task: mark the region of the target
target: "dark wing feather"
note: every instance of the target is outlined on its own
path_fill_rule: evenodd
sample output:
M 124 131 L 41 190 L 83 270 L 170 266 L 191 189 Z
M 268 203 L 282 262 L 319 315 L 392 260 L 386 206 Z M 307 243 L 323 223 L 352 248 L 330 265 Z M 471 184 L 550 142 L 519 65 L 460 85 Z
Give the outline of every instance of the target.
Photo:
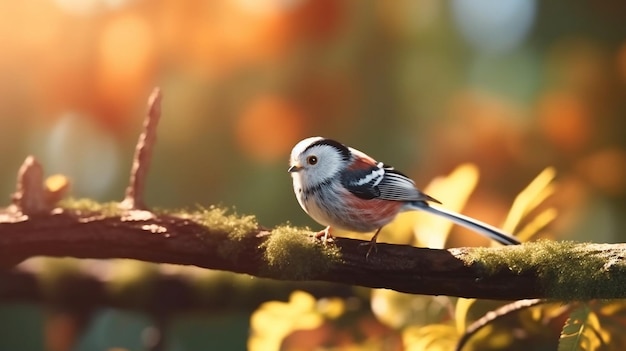
M 439 203 L 437 200 L 423 193 L 416 188 L 414 183 L 410 178 L 386 165 L 379 164 L 376 166 L 358 170 L 351 170 L 348 176 L 343 177 L 342 182 L 346 189 L 356 196 L 362 199 L 379 199 L 393 201 L 431 201 Z
M 380 168 L 374 167 L 358 170 L 351 170 L 348 174 L 350 175 L 342 177 L 342 183 L 346 189 L 359 198 L 368 200 L 371 199 L 378 198 L 381 194 L 377 184 L 381 182 L 381 178 L 384 177 L 384 171 Z
M 382 180 L 378 185 L 380 192 L 379 198 L 381 199 L 393 201 L 430 201 L 440 203 L 439 201 L 425 194 L 415 187 L 415 183 L 408 177 L 390 167 L 384 168 L 385 172 Z

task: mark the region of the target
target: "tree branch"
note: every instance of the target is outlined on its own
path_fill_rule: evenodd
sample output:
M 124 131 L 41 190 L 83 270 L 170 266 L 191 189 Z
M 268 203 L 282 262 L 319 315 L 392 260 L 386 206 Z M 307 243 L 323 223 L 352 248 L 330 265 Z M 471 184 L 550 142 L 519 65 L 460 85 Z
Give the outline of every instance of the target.
M 253 217 L 238 217 L 216 208 L 194 212 L 156 213 L 147 210 L 143 200 L 143 191 L 160 112 L 160 91 L 156 88 L 150 99 L 143 133 L 138 142 L 129 186 L 122 204 L 101 205 L 90 201 L 68 202 L 61 208 L 56 203 L 67 187 L 67 181 L 62 177 L 42 185 L 43 170 L 34 158 L 29 157 L 19 172 L 17 190 L 13 197 L 13 205 L 0 210 L 0 262 L 5 268 L 28 257 L 45 256 L 88 258 L 128 258 L 151 262 L 190 265 L 283 280 L 316 280 L 378 288 L 386 288 L 409 293 L 512 300 L 531 298 L 584 299 L 626 297 L 626 244 L 583 244 L 549 242 L 529 243 L 515 247 L 436 250 L 378 243 L 376 252 L 367 259 L 364 241 L 338 237 L 334 243 L 323 244 L 308 231 L 284 226 L 269 231 L 258 225 Z
M 156 87 L 153 91 L 148 100 L 147 113 L 144 122 L 144 129 L 139 138 L 136 148 L 132 166 L 129 184 L 126 190 L 126 195 L 124 200 L 121 204 L 122 207 L 129 209 L 135 209 L 142 210 L 147 208 L 143 200 L 143 196 L 153 149 L 156 139 L 156 133 L 157 127 L 161 114 L 161 100 L 162 96 L 160 88 Z
M 110 274 L 119 270 L 137 271 L 137 264 L 129 261 L 105 260 L 96 262 L 56 260 L 45 258 L 39 258 L 24 263 L 11 270 L 0 270 L 0 300 L 4 303 L 8 301 L 33 302 L 38 303 L 47 302 L 58 308 L 69 310 L 91 310 L 102 306 L 144 311 L 156 315 L 170 315 L 187 311 L 203 311 L 220 312 L 224 311 L 250 313 L 254 311 L 260 304 L 269 300 L 288 300 L 290 294 L 297 289 L 304 290 L 319 298 L 331 296 L 336 297 L 355 297 L 355 292 L 352 286 L 320 282 L 308 282 L 298 281 L 290 282 L 267 279 L 251 279 L 247 276 L 209 270 L 182 269 L 174 271 L 169 266 L 151 266 L 147 264 L 139 275 L 130 280 L 126 279 L 118 280 L 118 275 Z
M 455 351 L 461 351 L 468 341 L 481 330 L 495 321 L 499 319 L 507 317 L 522 310 L 534 307 L 547 302 L 547 300 L 541 299 L 528 299 L 526 300 L 518 300 L 500 307 L 496 310 L 490 311 L 484 316 L 475 321 L 469 325 L 457 343 Z
M 166 214 L 142 216 L 143 210 L 107 216 L 101 211 L 65 210 L 54 214 L 32 217 L 26 221 L 16 215 L 14 222 L 5 214 L 0 223 L 0 254 L 4 258 L 46 256 L 88 258 L 131 258 L 150 262 L 182 264 L 284 280 L 318 280 L 377 288 L 387 288 L 409 293 L 512 300 L 530 298 L 626 298 L 626 265 L 623 259 L 626 255 L 626 244 L 580 244 L 547 242 L 531 243 L 515 247 L 487 248 L 464 248 L 439 250 L 378 243 L 378 250 L 366 260 L 364 241 L 337 237 L 335 244 L 326 245 L 294 228 L 277 228 L 269 234 L 261 227 L 233 236 L 244 224 L 236 224 L 229 229 L 203 224 L 202 213 L 183 216 Z M 214 223 L 234 220 L 213 218 Z

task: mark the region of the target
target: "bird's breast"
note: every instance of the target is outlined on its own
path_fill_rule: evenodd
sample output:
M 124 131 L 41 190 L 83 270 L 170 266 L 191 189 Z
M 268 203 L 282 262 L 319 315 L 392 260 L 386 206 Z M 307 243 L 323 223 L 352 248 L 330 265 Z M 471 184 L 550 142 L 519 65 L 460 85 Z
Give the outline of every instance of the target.
M 345 230 L 359 232 L 372 232 L 391 222 L 401 209 L 404 203 L 377 199 L 361 199 L 353 195 L 347 191 L 340 190 L 335 192 L 324 192 L 318 193 L 313 196 L 304 197 L 303 207 L 310 216 L 319 223 L 323 225 Z

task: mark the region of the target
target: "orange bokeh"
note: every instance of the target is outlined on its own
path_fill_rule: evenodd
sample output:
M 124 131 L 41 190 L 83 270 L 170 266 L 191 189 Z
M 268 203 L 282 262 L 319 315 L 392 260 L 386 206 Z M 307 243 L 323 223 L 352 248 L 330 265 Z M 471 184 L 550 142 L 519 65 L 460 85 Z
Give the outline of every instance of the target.
M 590 183 L 598 189 L 608 194 L 617 195 L 626 193 L 626 152 L 617 148 L 609 148 L 595 153 L 579 161 L 576 166 L 577 171 Z
M 306 45 L 308 39 L 327 40 L 332 38 L 342 24 L 343 4 L 332 0 L 304 0 L 288 2 L 278 1 L 220 0 L 210 1 L 188 1 L 164 0 L 157 12 L 157 27 L 164 51 L 168 53 L 170 59 L 196 74 L 205 74 L 213 77 L 226 74 L 246 64 L 271 63 L 284 58 L 296 46 Z
M 20 56 L 27 58 L 32 54 L 46 55 L 59 44 L 63 28 L 63 20 L 61 11 L 48 1 L 43 2 L 37 1 L 27 1 L 23 2 L 17 1 L 3 1 L 0 8 L 0 13 L 2 16 L 0 22 L 0 52 L 2 52 L 1 59 L 14 58 Z
M 322 41 L 332 39 L 345 24 L 346 6 L 345 2 L 333 0 L 300 0 L 289 15 L 290 25 L 290 30 L 298 32 L 298 38 L 319 40 Z
M 291 149 L 303 135 L 304 125 L 303 127 L 304 116 L 300 108 L 285 98 L 277 95 L 264 95 L 257 97 L 247 105 L 237 122 L 235 131 L 237 143 L 247 155 L 261 162 L 272 162 L 286 159 Z
M 242 1 L 178 2 L 173 0 L 163 2 L 158 13 L 158 28 L 164 51 L 168 53 L 170 59 L 196 74 L 223 75 L 246 63 L 276 59 L 286 50 L 293 34 L 288 25 L 288 11 L 276 6 L 247 4 Z
M 506 169 L 508 164 L 522 153 L 522 137 L 525 126 L 523 118 L 525 114 L 522 108 L 512 101 L 491 93 L 477 90 L 461 90 L 448 101 L 444 115 L 447 123 L 441 125 L 433 142 L 437 150 L 443 150 L 446 156 L 437 162 L 451 162 L 446 167 L 454 166 L 459 162 L 470 160 L 478 165 L 484 176 L 488 179 L 500 170 Z
M 153 31 L 144 17 L 132 12 L 118 14 L 105 23 L 99 37 L 96 65 L 96 90 L 101 110 L 110 118 L 120 118 L 138 102 L 145 97 L 156 63 L 155 39 Z
M 546 94 L 540 102 L 538 108 L 539 125 L 543 133 L 547 138 L 551 142 L 559 149 L 566 152 L 578 152 L 588 145 L 594 130 L 594 126 L 589 109 L 583 101 L 573 94 L 562 92 L 553 92 Z

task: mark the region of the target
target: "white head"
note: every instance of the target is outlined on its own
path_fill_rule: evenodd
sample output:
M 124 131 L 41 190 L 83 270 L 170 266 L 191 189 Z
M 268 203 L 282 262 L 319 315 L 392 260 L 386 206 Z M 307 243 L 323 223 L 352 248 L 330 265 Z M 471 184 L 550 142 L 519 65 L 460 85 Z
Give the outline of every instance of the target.
M 351 152 L 349 148 L 338 142 L 333 140 L 320 137 L 310 137 L 299 142 L 292 150 L 290 160 L 290 166 L 289 170 L 294 180 L 294 187 L 297 185 L 305 189 L 316 186 L 329 180 L 336 176 L 336 174 L 345 168 L 351 157 Z

